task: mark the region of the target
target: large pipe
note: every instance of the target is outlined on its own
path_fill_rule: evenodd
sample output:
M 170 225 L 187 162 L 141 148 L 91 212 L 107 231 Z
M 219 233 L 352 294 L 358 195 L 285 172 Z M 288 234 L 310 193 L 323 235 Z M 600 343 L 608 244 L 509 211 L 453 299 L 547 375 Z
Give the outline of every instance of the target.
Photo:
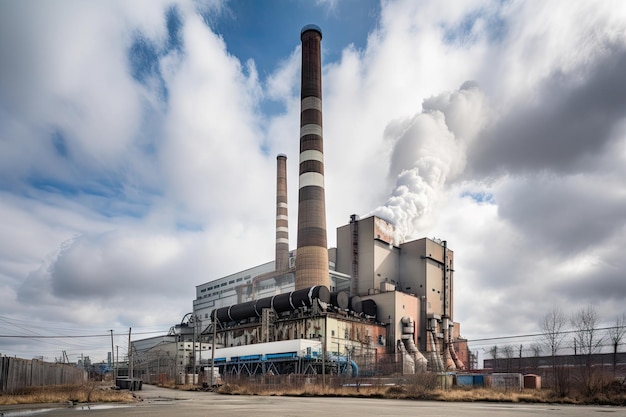
M 359 314 L 363 312 L 362 303 L 362 299 L 358 296 L 354 296 L 350 297 L 349 302 L 348 309 L 354 312 L 355 313 Z
M 276 231 L 275 254 L 275 271 L 285 271 L 289 269 L 289 245 L 288 222 L 287 187 L 286 161 L 287 157 L 283 154 L 277 155 L 277 180 L 276 203 Z
M 415 373 L 421 373 L 427 371 L 427 361 L 425 357 L 421 353 L 417 347 L 414 342 L 415 325 L 412 317 L 406 316 L 401 319 L 402 327 L 402 341 L 406 349 L 412 356 L 415 364 Z
M 298 226 L 295 285 L 296 290 L 320 285 L 330 287 L 325 207 L 324 171 L 322 121 L 321 35 L 321 29 L 314 25 L 306 25 L 301 31 L 302 53 L 300 133 L 299 186 L 298 215 Z
M 376 317 L 377 313 L 377 305 L 375 301 L 371 299 L 365 299 L 367 300 L 362 300 L 361 307 L 362 305 L 362 311 L 366 316 L 375 317 Z
M 457 370 L 464 370 L 465 366 L 458 356 L 454 348 L 454 345 L 452 339 L 453 329 L 454 325 L 455 324 L 451 323 L 449 328 L 448 335 L 448 347 L 451 358 L 453 361 Z
M 349 297 L 348 292 L 344 291 L 340 291 L 336 292 L 330 292 L 330 304 L 337 307 L 341 310 L 346 310 L 349 306 Z
M 301 307 L 311 307 L 316 298 L 325 303 L 330 303 L 330 292 L 327 287 L 321 286 L 316 286 L 307 288 L 247 302 L 220 308 L 212 311 L 211 316 L 213 322 L 215 316 L 221 323 L 238 322 L 247 319 L 261 317 L 263 308 L 270 308 L 277 313 L 281 313 L 295 310 Z

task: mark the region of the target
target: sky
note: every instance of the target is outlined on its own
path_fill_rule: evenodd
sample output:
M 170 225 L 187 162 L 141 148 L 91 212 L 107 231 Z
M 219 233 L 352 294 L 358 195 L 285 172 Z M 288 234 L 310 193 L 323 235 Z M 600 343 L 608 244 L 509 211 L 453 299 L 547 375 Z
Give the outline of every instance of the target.
M 349 222 L 350 214 L 365 216 L 374 213 L 395 222 L 404 239 L 444 238 L 455 253 L 454 319 L 461 323 L 461 334 L 469 340 L 539 333 L 539 321 L 555 306 L 570 314 L 588 305 L 596 309 L 603 325 L 609 325 L 626 311 L 626 91 L 626 2 L 555 1 L 431 0 L 206 1 L 172 0 L 86 2 L 65 0 L 23 2 L 0 0 L 0 354 L 53 360 L 65 350 L 72 361 L 82 354 L 104 361 L 113 329 L 114 344 L 124 348 L 130 327 L 135 338 L 163 333 L 191 311 L 196 285 L 267 262 L 274 257 L 275 182 L 276 154 L 287 154 L 292 250 L 296 245 L 299 120 L 300 28 L 316 23 L 323 31 L 322 50 L 326 202 L 329 245 L 335 245 L 335 229 Z M 478 351 L 493 341 L 474 344 Z

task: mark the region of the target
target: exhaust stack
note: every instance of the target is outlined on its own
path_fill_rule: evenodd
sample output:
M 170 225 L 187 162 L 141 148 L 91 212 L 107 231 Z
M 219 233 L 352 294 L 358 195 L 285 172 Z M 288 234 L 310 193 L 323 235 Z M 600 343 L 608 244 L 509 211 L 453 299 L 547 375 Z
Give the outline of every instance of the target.
M 287 187 L 286 161 L 287 157 L 283 154 L 277 155 L 277 180 L 276 203 L 276 229 L 275 252 L 275 270 L 279 272 L 285 271 L 289 269 L 289 245 L 288 222 Z
M 302 53 L 300 142 L 299 177 L 298 224 L 295 290 L 321 285 L 329 287 L 329 276 L 325 205 L 322 117 L 321 43 L 322 35 L 320 27 L 314 25 L 307 25 L 301 30 Z

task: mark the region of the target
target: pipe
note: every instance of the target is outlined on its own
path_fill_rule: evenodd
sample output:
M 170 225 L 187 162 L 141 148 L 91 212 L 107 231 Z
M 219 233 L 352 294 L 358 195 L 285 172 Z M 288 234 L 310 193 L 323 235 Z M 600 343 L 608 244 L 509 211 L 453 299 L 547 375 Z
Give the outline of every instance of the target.
M 429 357 L 428 362 L 427 362 L 431 371 L 438 372 L 443 372 L 444 369 L 435 340 L 434 331 L 430 330 L 427 333 L 427 343 L 430 347 L 430 350 L 426 352 Z
M 363 312 L 362 303 L 362 299 L 358 296 L 351 296 L 349 300 L 349 304 L 348 308 L 349 310 L 355 312 L 353 313 L 359 314 Z
M 344 310 L 348 309 L 349 303 L 349 297 L 347 292 L 345 291 L 340 291 L 338 292 L 331 292 L 330 295 L 330 304 L 334 306 L 339 308 L 340 310 Z
M 415 365 L 415 373 L 421 373 L 426 371 L 428 362 L 424 356 L 419 350 L 417 346 L 415 345 L 414 340 L 415 327 L 413 318 L 409 316 L 406 316 L 401 319 L 401 323 L 403 324 L 402 334 L 401 338 L 408 353 L 410 353 L 413 358 Z
M 350 362 L 352 369 L 352 377 L 358 377 L 359 375 L 359 369 L 357 364 L 354 360 L 350 360 Z
M 374 317 L 374 319 L 377 315 L 377 305 L 375 301 L 371 299 L 365 299 L 367 300 L 362 300 L 361 304 L 362 308 L 362 312 L 367 316 Z
M 211 312 L 211 320 L 215 317 L 222 323 L 237 322 L 247 319 L 261 317 L 263 308 L 271 308 L 277 313 L 281 313 L 289 311 L 293 311 L 301 307 L 310 308 L 316 298 L 325 303 L 330 302 L 330 291 L 325 286 L 315 286 L 312 287 L 247 302 L 233 305 L 216 309 Z
M 449 337 L 448 342 L 448 348 L 450 355 L 450 356 L 453 361 L 456 368 L 456 369 L 461 370 L 465 369 L 465 366 L 463 362 L 459 359 L 454 347 L 452 340 L 453 326 L 455 325 L 451 324 L 448 333 Z

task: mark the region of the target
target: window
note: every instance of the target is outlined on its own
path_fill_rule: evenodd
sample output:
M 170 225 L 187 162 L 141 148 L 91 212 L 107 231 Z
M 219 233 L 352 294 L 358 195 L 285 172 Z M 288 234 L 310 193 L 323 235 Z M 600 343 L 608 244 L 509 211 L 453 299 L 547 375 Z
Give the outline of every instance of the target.
M 219 286 L 223 287 L 227 285 L 227 283 L 225 282 L 223 283 Z
M 243 279 L 244 278 L 239 278 L 235 281 L 237 282 L 241 282 Z
M 227 283 L 229 284 L 234 284 L 235 282 L 235 280 L 232 280 Z

